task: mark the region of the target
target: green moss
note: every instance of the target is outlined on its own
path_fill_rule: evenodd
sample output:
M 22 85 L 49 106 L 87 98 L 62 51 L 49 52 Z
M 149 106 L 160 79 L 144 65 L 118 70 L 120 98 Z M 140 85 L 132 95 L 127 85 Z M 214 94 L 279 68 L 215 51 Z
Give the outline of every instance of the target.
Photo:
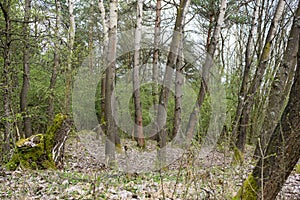
M 232 164 L 235 165 L 239 164 L 243 164 L 244 158 L 244 154 L 236 147 L 234 147 L 234 154 Z
M 257 183 L 254 178 L 252 174 L 249 175 L 249 176 L 244 182 L 241 189 L 239 190 L 237 195 L 232 199 L 234 200 L 238 200 L 242 199 L 249 200 L 255 200 L 257 199 L 258 187 Z
M 262 61 L 264 61 L 268 59 L 270 53 L 271 47 L 271 43 L 269 42 L 267 43 L 266 44 L 264 48 L 264 52 L 262 56 Z
M 31 137 L 17 141 L 13 157 L 10 160 L 6 165 L 7 170 L 15 170 L 19 165 L 23 168 L 30 169 L 55 169 L 55 164 L 52 157 L 52 151 L 54 144 L 54 138 L 58 131 L 61 127 L 63 122 L 66 118 L 66 116 L 61 114 L 57 114 L 55 118 L 52 125 L 48 129 L 45 135 L 41 134 L 32 135 Z
M 56 132 L 61 128 L 63 121 L 68 117 L 65 115 L 61 114 L 57 114 L 54 119 L 52 124 L 47 130 L 45 136 L 45 150 L 46 154 L 48 157 L 48 159 L 52 159 L 52 149 L 54 145 L 54 139 Z
M 297 174 L 300 174 L 300 164 L 296 164 L 295 169 Z

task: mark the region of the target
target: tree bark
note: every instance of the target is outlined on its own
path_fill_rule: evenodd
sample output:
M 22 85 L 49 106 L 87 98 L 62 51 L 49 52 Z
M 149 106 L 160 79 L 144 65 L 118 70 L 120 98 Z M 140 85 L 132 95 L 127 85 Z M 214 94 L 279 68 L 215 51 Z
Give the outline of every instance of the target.
M 11 35 L 11 23 L 10 14 L 11 6 L 10 1 L 5 1 L 7 2 L 0 2 L 0 6 L 3 14 L 4 15 L 5 23 L 4 43 L 3 56 L 3 60 L 4 66 L 3 64 L 2 79 L 2 90 L 4 110 L 4 134 L 2 146 L 2 155 L 7 155 L 10 150 L 10 140 L 12 136 L 13 132 L 12 127 L 13 126 L 11 121 L 12 117 L 11 108 L 12 110 L 12 104 L 11 97 L 12 93 L 11 86 L 12 83 L 11 76 L 12 71 L 11 66 L 11 44 L 12 40 Z M 8 161 L 6 157 L 2 157 L 3 162 L 4 161 Z
M 237 129 L 241 128 L 243 127 L 238 127 L 245 102 L 246 97 L 247 93 L 250 76 L 251 64 L 252 66 L 253 51 L 252 49 L 255 32 L 256 25 L 259 12 L 259 8 L 261 3 L 261 0 L 256 0 L 250 30 L 246 46 L 245 59 L 245 65 L 242 82 L 241 85 L 238 98 L 238 105 L 236 111 L 235 117 L 232 130 L 232 138 L 235 140 Z
M 278 25 L 278 23 L 281 18 L 284 8 L 285 4 L 285 0 L 280 0 L 278 3 L 275 14 L 268 32 L 264 47 L 261 55 L 259 59 L 259 63 L 247 94 L 247 99 L 245 99 L 245 105 L 242 110 L 239 120 L 237 124 L 237 128 L 233 130 L 232 135 L 237 138 L 235 144 L 239 151 L 243 153 L 245 149 L 246 139 L 249 122 L 250 117 L 251 109 L 254 103 L 254 99 L 259 87 L 261 84 L 267 65 L 270 55 L 272 44 Z
M 90 71 L 92 71 L 94 67 L 94 56 L 93 45 L 94 47 L 93 41 L 93 37 L 94 21 L 93 17 L 94 13 L 94 6 L 92 2 L 90 3 L 89 14 L 88 31 L 88 54 L 89 52 L 88 59 L 89 67 Z
M 158 93 L 158 72 L 159 64 L 158 66 L 159 58 L 159 48 L 160 42 L 161 22 L 161 8 L 162 10 L 161 4 L 161 0 L 157 0 L 156 7 L 155 30 L 154 28 L 154 45 L 153 60 L 152 79 L 153 82 L 152 87 L 153 104 L 154 110 L 154 116 L 158 115 L 157 114 Z M 157 132 L 157 125 L 155 121 L 154 123 L 154 130 L 156 134 Z M 153 137 L 157 139 L 156 135 Z
M 102 22 L 103 36 L 103 56 L 101 60 L 102 64 L 102 67 L 106 67 L 107 65 L 106 60 L 108 45 L 108 25 L 107 21 L 105 8 L 102 0 L 99 0 L 98 2 L 98 6 L 100 13 Z M 100 109 L 99 120 L 98 120 L 101 126 L 105 133 L 106 128 L 105 125 L 105 92 L 106 84 L 105 86 L 106 81 L 105 78 L 106 76 L 104 71 L 101 75 L 100 79 L 101 83 L 100 82 L 101 86 L 100 100 Z
M 253 172 L 244 183 L 242 188 L 238 194 L 238 199 L 259 199 L 270 200 L 275 199 L 300 157 L 300 125 L 299 121 L 300 115 L 300 101 L 299 97 L 300 85 L 300 52 L 298 49 L 297 68 L 294 78 L 294 82 L 292 86 L 288 102 L 279 122 L 276 127 L 271 137 L 266 150 L 265 156 L 260 158 L 253 171 Z
M 75 18 L 73 13 L 74 9 L 74 1 L 72 0 L 68 0 L 69 14 L 70 21 L 70 25 L 68 33 L 68 48 L 67 65 L 65 73 L 66 80 L 65 99 L 65 114 L 68 115 L 70 114 L 71 94 L 72 76 L 72 65 L 73 49 L 75 37 Z
M 48 121 L 50 122 L 53 120 L 54 116 L 54 102 L 55 96 L 54 92 L 57 78 L 59 65 L 60 55 L 59 39 L 60 35 L 59 32 L 59 28 L 61 20 L 61 5 L 60 0 L 56 0 L 55 2 L 56 10 L 55 33 L 54 46 L 54 62 L 53 64 L 51 76 L 49 90 L 50 92 L 48 102 Z
M 194 132 L 196 125 L 198 121 L 198 116 L 206 95 L 208 88 L 207 83 L 208 85 L 209 78 L 208 74 L 211 67 L 213 63 L 212 62 L 212 58 L 214 57 L 215 51 L 217 47 L 221 30 L 221 27 L 224 21 L 225 13 L 227 4 L 227 0 L 222 0 L 220 3 L 220 11 L 214 31 L 212 38 L 209 45 L 206 59 L 203 67 L 202 74 L 201 86 L 198 95 L 196 103 L 191 114 L 190 115 L 188 124 L 186 130 L 185 134 L 189 140 L 191 140 L 194 134 Z
M 106 72 L 105 105 L 105 117 L 107 132 L 107 136 L 105 150 L 106 160 L 107 158 L 109 166 L 115 166 L 115 139 L 117 130 L 116 125 L 113 114 L 114 105 L 112 101 L 114 101 L 113 92 L 114 88 L 115 76 L 116 54 L 117 36 L 117 28 L 118 12 L 117 8 L 118 0 L 110 0 L 110 10 L 109 14 L 110 18 L 109 25 L 109 40 L 108 44 L 107 65 Z
M 297 62 L 297 56 L 298 44 L 300 28 L 299 23 L 300 25 L 300 4 L 295 12 L 293 24 L 290 32 L 288 42 L 284 54 L 283 59 L 272 83 L 269 98 L 268 105 L 266 111 L 266 115 L 264 119 L 262 130 L 258 142 L 257 140 L 256 149 L 254 155 L 258 157 L 258 156 L 264 156 L 259 154 L 261 149 L 264 151 L 267 144 L 274 130 L 282 112 L 284 108 L 286 97 L 290 91 L 291 83 L 292 78 L 294 75 L 295 66 Z
M 30 51 L 29 36 L 29 24 L 31 8 L 31 0 L 25 0 L 24 14 L 23 33 L 24 40 L 23 42 L 24 46 L 23 53 L 23 81 L 20 96 L 20 110 L 22 114 L 23 118 L 24 128 L 25 138 L 30 137 L 32 134 L 31 121 L 28 110 L 28 105 L 27 98 L 30 85 L 30 66 L 29 62 L 30 54 L 29 49 Z
M 174 101 L 175 99 L 174 117 L 174 121 L 172 133 L 172 138 L 175 138 L 177 134 L 179 134 L 181 130 L 181 122 L 182 100 L 183 94 L 182 87 L 184 79 L 183 74 L 182 67 L 184 58 L 183 57 L 183 38 L 181 38 L 181 42 L 178 53 L 176 66 L 175 81 L 175 94 Z M 182 31 L 182 36 L 183 34 L 183 29 Z
M 165 149 L 167 137 L 166 130 L 166 114 L 164 113 L 167 108 L 172 79 L 172 75 L 175 68 L 176 63 L 182 35 L 181 36 L 181 31 L 183 27 L 185 22 L 185 18 L 190 4 L 190 0 L 181 0 L 180 5 L 177 11 L 176 21 L 175 24 L 174 31 L 170 48 L 168 55 L 167 63 L 163 82 L 163 86 L 160 93 L 159 100 L 159 104 L 165 109 L 158 109 L 157 120 L 157 124 L 160 129 L 158 135 L 158 140 L 159 139 L 158 143 L 159 147 L 158 153 L 158 157 L 160 164 L 165 163 L 166 159 L 166 149 Z
M 140 45 L 142 34 L 142 23 L 143 5 L 144 1 L 142 0 L 138 0 L 137 5 L 136 21 L 135 40 L 134 64 L 133 69 L 133 97 L 135 109 L 135 122 L 134 126 L 135 136 L 137 136 L 137 142 L 139 147 L 144 147 L 145 145 L 143 130 L 142 108 L 141 104 L 140 93 L 139 68 L 140 69 Z

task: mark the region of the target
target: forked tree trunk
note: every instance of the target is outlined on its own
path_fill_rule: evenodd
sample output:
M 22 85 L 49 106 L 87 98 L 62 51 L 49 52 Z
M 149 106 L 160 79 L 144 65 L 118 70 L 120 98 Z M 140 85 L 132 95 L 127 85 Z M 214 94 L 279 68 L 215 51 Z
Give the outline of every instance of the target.
M 261 157 L 253 170 L 253 172 L 244 183 L 237 196 L 237 199 L 258 199 L 271 200 L 275 199 L 300 157 L 300 150 L 299 146 L 300 142 L 300 125 L 299 121 L 300 117 L 300 101 L 299 97 L 300 85 L 300 52 L 298 49 L 298 64 L 290 94 L 288 103 L 282 115 L 279 123 L 276 127 L 270 139 L 264 157 Z
M 137 138 L 138 146 L 140 147 L 144 147 L 145 145 L 143 130 L 142 108 L 141 104 L 140 93 L 139 68 L 140 69 L 140 45 L 142 34 L 142 23 L 143 5 L 144 1 L 142 0 L 138 0 L 137 5 L 136 21 L 135 40 L 134 64 L 133 69 L 133 97 L 135 109 L 135 122 L 134 127 L 135 135 Z
M 261 149 L 264 152 L 266 146 L 277 124 L 284 107 L 285 102 L 291 86 L 291 81 L 294 74 L 295 66 L 297 62 L 297 56 L 298 44 L 300 28 L 299 23 L 300 25 L 300 4 L 295 12 L 293 24 L 290 32 L 288 41 L 286 49 L 284 53 L 283 59 L 272 83 L 266 112 L 260 137 L 257 143 L 255 153 L 254 155 L 258 157 L 264 155 L 260 155 Z
M 278 25 L 278 23 L 281 18 L 284 8 L 285 4 L 285 0 L 279 0 L 271 25 L 269 29 L 263 50 L 261 55 L 259 59 L 259 63 L 247 94 L 247 98 L 245 100 L 245 105 L 242 110 L 239 120 L 236 126 L 237 128 L 233 129 L 232 135 L 237 138 L 235 144 L 239 151 L 243 153 L 245 149 L 246 140 L 247 132 L 249 125 L 249 121 L 250 117 L 251 109 L 255 101 L 255 96 L 261 84 L 264 74 L 266 70 L 272 46 L 272 44 Z
M 189 140 L 191 140 L 194 134 L 194 132 L 196 125 L 198 121 L 198 116 L 206 95 L 208 88 L 209 76 L 208 76 L 210 68 L 212 67 L 214 54 L 217 47 L 220 35 L 221 29 L 221 27 L 224 21 L 225 13 L 227 4 L 227 0 L 222 0 L 220 3 L 220 10 L 215 29 L 211 40 L 209 45 L 207 54 L 203 68 L 202 73 L 201 86 L 198 95 L 196 103 L 191 114 L 190 115 L 188 124 L 186 130 L 185 134 Z
M 110 0 L 110 10 L 109 17 L 110 15 L 109 30 L 109 41 L 108 45 L 107 64 L 106 72 L 105 105 L 105 116 L 107 136 L 106 141 L 105 150 L 105 154 L 109 165 L 111 166 L 115 165 L 115 140 L 117 128 L 116 127 L 115 120 L 113 114 L 114 105 L 112 101 L 113 95 L 115 76 L 116 54 L 117 36 L 117 25 L 118 15 L 117 8 L 118 0 Z
M 27 0 L 25 1 L 24 14 L 23 35 L 24 39 L 23 44 L 24 44 L 23 51 L 23 81 L 20 96 L 20 110 L 22 114 L 23 118 L 24 128 L 25 137 L 28 137 L 32 135 L 31 120 L 29 116 L 28 108 L 28 104 L 27 100 L 28 92 L 30 85 L 30 67 L 29 62 L 30 54 L 29 49 L 30 51 L 29 36 L 29 24 L 31 8 L 31 0 Z
M 168 56 L 166 68 L 163 82 L 163 86 L 160 93 L 159 100 L 159 105 L 165 109 L 158 109 L 157 120 L 157 124 L 160 129 L 158 133 L 159 139 L 158 143 L 159 147 L 158 153 L 158 157 L 160 164 L 165 163 L 166 159 L 166 149 L 165 149 L 167 137 L 166 128 L 166 121 L 165 110 L 167 110 L 168 103 L 170 90 L 171 86 L 173 72 L 175 68 L 176 63 L 182 35 L 181 31 L 184 24 L 186 15 L 190 4 L 190 0 L 181 0 L 179 8 L 178 8 L 172 41 L 170 46 L 170 50 Z

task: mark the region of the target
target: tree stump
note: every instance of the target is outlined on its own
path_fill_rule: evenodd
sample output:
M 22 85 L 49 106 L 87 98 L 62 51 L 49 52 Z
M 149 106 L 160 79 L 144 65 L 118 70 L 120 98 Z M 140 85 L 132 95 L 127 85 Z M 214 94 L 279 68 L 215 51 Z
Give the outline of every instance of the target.
M 40 134 L 32 135 L 31 137 L 17 141 L 15 149 L 14 154 L 10 160 L 6 165 L 6 168 L 10 170 L 15 170 L 19 165 L 21 168 L 32 169 L 54 169 L 63 166 L 64 148 L 65 142 L 68 136 L 71 129 L 71 123 L 67 116 L 58 113 L 55 117 L 51 126 L 47 130 L 45 134 Z

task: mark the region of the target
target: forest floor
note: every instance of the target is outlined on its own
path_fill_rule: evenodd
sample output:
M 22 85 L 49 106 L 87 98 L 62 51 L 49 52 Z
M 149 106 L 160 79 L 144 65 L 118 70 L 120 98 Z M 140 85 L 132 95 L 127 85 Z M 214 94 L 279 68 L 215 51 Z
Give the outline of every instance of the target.
M 88 140 L 77 135 L 70 137 L 66 145 L 64 169 L 55 170 L 23 170 L 19 168 L 15 171 L 10 171 L 0 170 L 0 199 L 18 199 L 16 200 L 31 199 L 51 200 L 60 199 L 114 199 L 119 200 L 124 199 L 180 199 L 184 200 L 191 199 L 230 199 L 235 195 L 242 183 L 253 168 L 254 164 L 250 159 L 246 159 L 242 165 L 232 165 L 232 153 L 225 149 L 219 150 L 215 149 L 203 157 L 198 157 L 191 152 L 183 153 L 181 157 L 161 170 L 139 172 L 127 170 L 122 171 L 114 169 L 110 169 L 105 166 L 105 160 L 101 157 L 104 152 L 103 145 L 98 148 L 93 143 L 96 141 L 93 135 Z M 297 174 L 294 170 L 276 199 L 288 199 L 286 200 L 300 199 L 300 174 Z M 129 149 L 131 156 L 137 158 L 141 151 L 139 148 L 134 147 Z M 122 165 L 122 156 L 126 153 L 122 149 L 116 154 Z M 126 139 L 122 144 L 131 147 L 135 142 Z M 148 150 L 152 148 L 155 150 L 155 142 L 148 141 L 147 146 Z M 252 147 L 248 147 L 245 158 L 251 158 Z M 148 164 L 143 162 L 141 168 Z M 136 163 L 140 163 L 139 160 L 135 159 Z M 86 142 L 90 142 L 89 146 Z

